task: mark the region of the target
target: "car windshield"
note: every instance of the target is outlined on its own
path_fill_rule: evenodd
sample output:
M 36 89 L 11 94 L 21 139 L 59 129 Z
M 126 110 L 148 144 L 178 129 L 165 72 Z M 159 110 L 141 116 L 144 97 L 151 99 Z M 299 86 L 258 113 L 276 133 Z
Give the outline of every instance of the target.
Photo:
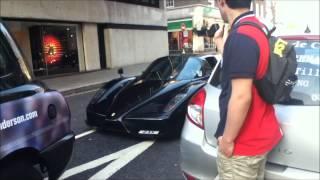
M 207 66 L 211 66 L 203 60 L 195 57 L 189 58 L 191 57 L 183 56 L 168 56 L 170 57 L 165 57 L 158 59 L 150 65 L 141 77 L 141 79 L 146 80 L 158 80 L 165 81 L 173 79 L 180 80 L 187 80 L 202 76 L 203 74 L 201 70 L 203 65 Z
M 289 42 L 294 43 L 297 57 L 298 65 L 296 72 L 297 77 L 298 75 L 298 81 L 292 92 L 291 97 L 294 100 L 299 101 L 299 103 L 292 102 L 292 104 L 315 105 L 320 105 L 319 90 L 319 54 L 320 44 L 319 40 L 298 40 L 294 41 L 292 40 Z
M 26 80 L 22 74 L 19 67 L 18 61 L 13 51 L 12 47 L 11 47 L 3 33 L 1 31 L 1 27 L 0 29 L 0 79 L 0 96 L 2 92 L 3 91 L 23 84 L 27 81 Z
M 13 88 L 26 83 L 32 80 L 29 69 L 27 68 L 25 63 L 22 58 L 17 46 L 15 44 L 13 40 L 10 36 L 6 29 L 0 21 L 0 91 L 7 90 L 11 88 Z
M 0 30 L 0 42 L 1 40 L 0 47 L 0 78 L 2 78 L 7 75 L 13 72 L 13 70 L 15 66 L 14 62 L 16 61 L 13 51 L 12 51 L 10 46 L 7 42 L 5 37 Z

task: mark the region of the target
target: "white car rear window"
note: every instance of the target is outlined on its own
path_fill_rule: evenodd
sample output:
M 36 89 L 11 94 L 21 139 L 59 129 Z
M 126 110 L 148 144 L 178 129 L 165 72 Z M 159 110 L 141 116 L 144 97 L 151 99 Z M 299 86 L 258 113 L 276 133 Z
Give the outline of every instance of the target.
M 319 40 L 298 40 L 296 41 L 289 41 L 295 45 L 295 48 L 297 57 L 298 65 L 296 73 L 298 77 L 298 81 L 290 97 L 296 101 L 294 104 L 307 105 L 320 105 L 319 88 L 319 62 L 320 44 Z

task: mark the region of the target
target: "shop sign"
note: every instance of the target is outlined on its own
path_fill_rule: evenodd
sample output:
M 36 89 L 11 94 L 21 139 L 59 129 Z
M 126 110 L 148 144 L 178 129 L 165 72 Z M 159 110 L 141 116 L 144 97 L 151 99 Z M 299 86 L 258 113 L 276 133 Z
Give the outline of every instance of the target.
M 170 22 L 169 20 L 168 25 L 168 31 L 181 31 L 183 27 L 182 28 L 182 24 L 184 24 L 186 30 L 188 30 L 192 29 L 193 25 L 192 20 L 190 19 L 184 19 L 182 20 L 172 21 Z

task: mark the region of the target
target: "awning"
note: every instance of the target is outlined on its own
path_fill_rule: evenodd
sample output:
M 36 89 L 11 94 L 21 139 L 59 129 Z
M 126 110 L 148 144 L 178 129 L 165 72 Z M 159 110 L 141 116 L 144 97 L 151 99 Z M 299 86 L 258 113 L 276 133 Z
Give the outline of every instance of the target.
M 192 19 L 182 19 L 180 20 L 168 21 L 168 31 L 170 32 L 181 31 L 181 28 L 183 25 L 184 24 L 187 30 L 191 30 L 193 26 L 192 21 Z

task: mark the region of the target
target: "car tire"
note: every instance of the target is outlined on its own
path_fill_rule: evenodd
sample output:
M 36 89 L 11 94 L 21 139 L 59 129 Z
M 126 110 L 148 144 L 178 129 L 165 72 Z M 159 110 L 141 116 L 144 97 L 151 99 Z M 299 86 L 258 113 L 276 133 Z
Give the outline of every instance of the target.
M 5 167 L 6 168 L 1 169 L 0 178 L 2 180 L 26 180 L 24 179 L 31 180 L 43 180 L 42 174 L 36 169 L 35 169 L 31 163 L 27 162 L 14 162 Z

